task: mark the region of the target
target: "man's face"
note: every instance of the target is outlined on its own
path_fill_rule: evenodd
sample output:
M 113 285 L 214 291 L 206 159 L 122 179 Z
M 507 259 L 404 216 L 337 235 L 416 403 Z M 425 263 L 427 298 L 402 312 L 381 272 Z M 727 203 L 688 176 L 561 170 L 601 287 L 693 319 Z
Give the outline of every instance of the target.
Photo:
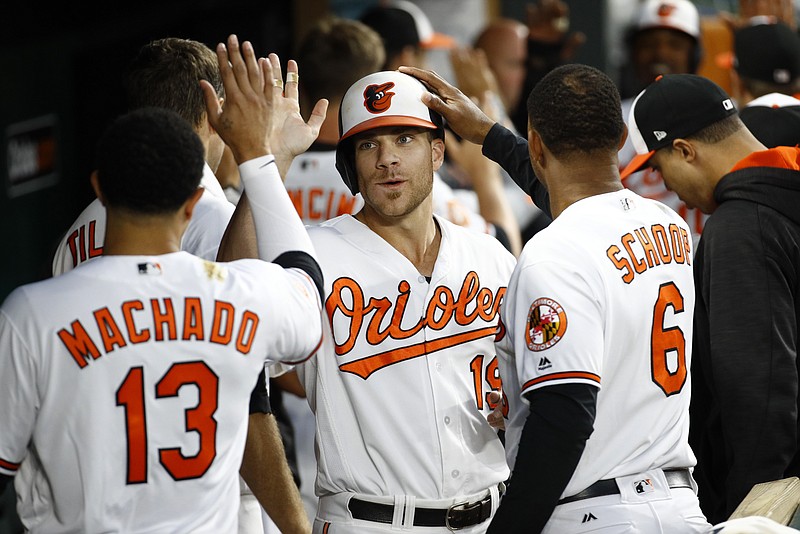
M 485 49 L 490 68 L 497 80 L 502 99 L 507 111 L 514 110 L 520 100 L 526 75 L 527 45 L 527 38 L 519 38 L 514 32 L 503 35 L 494 41 L 487 43 Z
M 648 84 L 654 81 L 657 76 L 667 74 L 680 74 L 691 73 L 692 57 L 694 53 L 695 41 L 691 36 L 676 30 L 661 28 L 640 31 L 634 39 L 633 44 L 632 55 L 636 77 L 643 84 Z
M 365 201 L 365 211 L 386 218 L 402 217 L 416 210 L 432 193 L 433 172 L 441 166 L 444 153 L 444 142 L 439 139 L 432 139 L 430 131 L 424 128 L 401 126 L 389 126 L 370 130 L 357 135 L 353 139 L 355 154 L 355 163 L 359 189 Z
M 713 187 L 707 178 L 697 166 L 686 161 L 681 155 L 680 151 L 672 147 L 666 147 L 655 152 L 648 162 L 649 166 L 660 173 L 667 189 L 675 192 L 688 208 L 696 208 L 707 214 L 713 213 L 717 205 L 713 196 Z

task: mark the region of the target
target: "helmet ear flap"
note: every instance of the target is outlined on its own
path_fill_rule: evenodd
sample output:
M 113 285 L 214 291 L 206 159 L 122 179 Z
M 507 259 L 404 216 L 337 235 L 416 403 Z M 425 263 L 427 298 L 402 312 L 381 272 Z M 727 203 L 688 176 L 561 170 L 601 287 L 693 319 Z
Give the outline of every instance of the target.
M 335 166 L 345 184 L 354 196 L 359 192 L 358 182 L 355 170 L 353 148 L 353 144 L 351 140 L 347 139 L 339 142 L 336 149 Z

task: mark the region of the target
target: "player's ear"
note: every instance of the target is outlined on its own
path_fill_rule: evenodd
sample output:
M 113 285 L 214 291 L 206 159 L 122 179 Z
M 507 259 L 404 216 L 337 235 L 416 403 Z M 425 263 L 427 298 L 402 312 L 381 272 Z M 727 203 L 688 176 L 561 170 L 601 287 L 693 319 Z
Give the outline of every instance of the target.
M 627 139 L 628 135 L 628 128 L 626 124 L 624 124 L 623 134 L 622 134 L 618 147 L 618 151 L 622 149 Z
M 528 136 L 529 156 L 532 162 L 536 162 L 540 166 L 544 166 L 544 147 L 541 138 L 536 130 L 529 126 L 528 131 Z
M 184 204 L 182 210 L 185 215 L 187 220 L 191 219 L 193 212 L 195 207 L 202 195 L 204 190 L 202 187 L 198 187 L 196 191 L 190 196 Z
M 95 169 L 90 176 L 90 182 L 97 198 L 98 198 L 103 206 L 107 205 L 106 204 L 104 197 L 99 184 L 98 173 Z
M 432 138 L 431 142 L 432 156 L 432 160 L 433 170 L 436 171 L 442 166 L 444 160 L 445 146 L 444 140 L 440 138 Z
M 695 146 L 690 142 L 684 139 L 679 139 L 673 140 L 673 148 L 684 161 L 688 163 L 693 163 L 697 157 Z
M 204 116 L 205 128 L 207 128 L 209 132 L 210 133 L 215 135 L 216 131 L 208 117 L 208 113 L 207 110 Z M 220 97 L 218 98 L 219 106 L 223 107 L 225 98 Z

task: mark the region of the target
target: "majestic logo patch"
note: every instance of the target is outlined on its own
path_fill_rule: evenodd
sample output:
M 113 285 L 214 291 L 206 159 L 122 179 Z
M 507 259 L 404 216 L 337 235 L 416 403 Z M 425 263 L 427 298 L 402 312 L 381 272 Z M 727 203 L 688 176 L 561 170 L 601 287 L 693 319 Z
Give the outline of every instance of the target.
M 563 337 L 567 327 L 567 320 L 566 313 L 560 304 L 549 298 L 539 298 L 531 305 L 528 316 L 525 335 L 528 348 L 533 351 L 540 351 L 545 350 L 553 346 Z
M 659 17 L 669 17 L 673 12 L 676 8 L 673 4 L 664 3 L 659 6 L 657 13 Z
M 395 93 L 388 91 L 396 85 L 392 82 L 380 84 L 372 84 L 367 87 L 364 92 L 364 106 L 370 113 L 379 114 L 388 110 L 391 104 L 391 100 Z

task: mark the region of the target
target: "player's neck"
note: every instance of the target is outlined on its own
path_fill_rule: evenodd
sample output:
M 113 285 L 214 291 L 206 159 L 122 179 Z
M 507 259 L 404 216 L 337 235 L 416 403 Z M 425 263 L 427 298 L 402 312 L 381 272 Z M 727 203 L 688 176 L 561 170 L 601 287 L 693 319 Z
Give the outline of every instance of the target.
M 130 218 L 109 212 L 106 224 L 106 233 L 103 251 L 103 255 L 160 255 L 175 252 L 181 250 L 181 239 L 186 226 L 174 219 L 165 220 L 165 217 L 157 216 Z
M 553 218 L 558 217 L 566 208 L 582 199 L 623 189 L 619 174 L 617 163 L 612 162 L 605 165 L 599 166 L 595 163 L 578 164 L 565 167 L 561 172 L 561 176 L 568 179 L 551 179 L 547 182 L 551 185 L 549 190 L 551 211 Z
M 366 206 L 356 215 L 357 219 L 368 227 L 409 260 L 423 276 L 430 276 L 433 271 L 438 254 L 441 237 L 441 231 L 433 217 L 431 199 L 430 194 L 424 203 L 411 213 L 400 217 L 385 217 Z

